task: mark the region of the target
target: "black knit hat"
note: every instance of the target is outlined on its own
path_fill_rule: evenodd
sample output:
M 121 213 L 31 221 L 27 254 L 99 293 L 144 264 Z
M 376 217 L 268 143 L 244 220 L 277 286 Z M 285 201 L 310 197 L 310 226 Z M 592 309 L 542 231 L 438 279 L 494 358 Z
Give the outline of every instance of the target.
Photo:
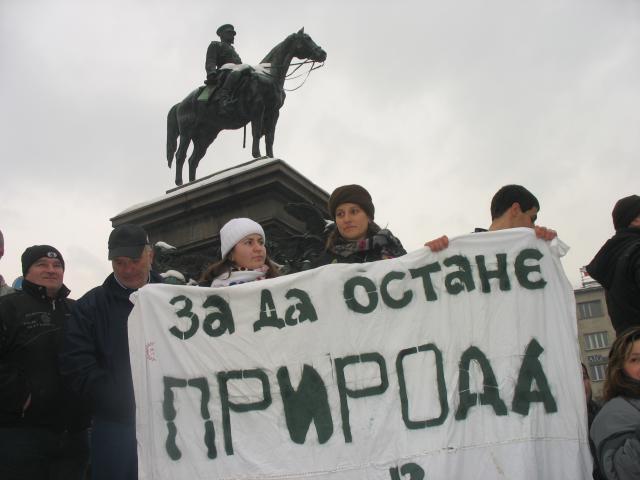
M 346 185 L 336 188 L 331 195 L 328 204 L 328 208 L 331 215 L 335 220 L 335 212 L 339 205 L 346 203 L 353 203 L 359 205 L 366 213 L 372 221 L 374 218 L 375 208 L 372 202 L 372 199 L 368 191 L 360 185 L 353 184 L 351 185 Z
M 640 215 L 640 196 L 636 195 L 630 195 L 617 201 L 612 212 L 613 221 L 614 227 L 616 231 L 628 227 L 632 221 Z
M 140 258 L 145 247 L 149 243 L 149 239 L 145 230 L 140 226 L 132 224 L 123 224 L 114 228 L 109 237 L 108 244 L 108 259 L 112 260 L 117 257 L 127 257 L 135 259 Z
M 23 276 L 26 276 L 29 269 L 35 262 L 41 258 L 45 257 L 59 260 L 61 263 L 64 270 L 65 266 L 63 257 L 57 249 L 48 245 L 35 245 L 27 248 L 23 253 L 21 257 L 22 269 Z

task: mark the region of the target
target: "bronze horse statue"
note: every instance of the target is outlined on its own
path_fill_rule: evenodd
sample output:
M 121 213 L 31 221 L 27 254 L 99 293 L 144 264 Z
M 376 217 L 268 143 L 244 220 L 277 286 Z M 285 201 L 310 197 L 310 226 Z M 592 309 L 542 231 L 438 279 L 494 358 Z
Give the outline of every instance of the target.
M 290 65 L 294 57 L 304 60 L 324 62 L 326 58 L 326 52 L 315 43 L 303 29 L 290 35 L 267 54 L 260 64 L 271 64 L 266 70 L 256 69 L 242 75 L 234 95 L 238 99 L 229 107 L 223 105 L 217 88 L 208 101 L 199 101 L 198 97 L 203 87 L 194 90 L 181 102 L 173 106 L 167 116 L 167 162 L 171 169 L 174 153 L 176 161 L 176 185 L 182 185 L 182 170 L 190 142 L 193 142 L 193 150 L 189 159 L 189 181 L 194 181 L 197 167 L 210 145 L 222 130 L 237 129 L 251 122 L 253 142 L 251 155 L 255 158 L 261 157 L 259 143 L 261 137 L 265 135 L 266 155 L 273 158 L 273 145 L 276 125 L 279 115 L 279 110 L 285 101 L 284 82 Z M 177 141 L 180 137 L 179 147 Z

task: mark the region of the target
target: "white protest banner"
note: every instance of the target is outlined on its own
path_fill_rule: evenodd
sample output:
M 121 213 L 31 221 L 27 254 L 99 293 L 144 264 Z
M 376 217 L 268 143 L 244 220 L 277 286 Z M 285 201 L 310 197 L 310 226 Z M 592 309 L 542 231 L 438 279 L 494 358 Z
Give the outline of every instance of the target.
M 435 255 L 426 248 L 396 259 L 365 264 L 333 265 L 289 276 L 218 289 L 149 284 L 134 295 L 135 307 L 129 319 L 130 352 L 137 407 L 140 479 L 231 480 L 244 479 L 409 480 L 432 479 L 581 479 L 590 476 L 584 392 L 581 380 L 573 293 L 559 261 L 563 243 L 538 241 L 530 228 L 459 236 L 443 251 Z

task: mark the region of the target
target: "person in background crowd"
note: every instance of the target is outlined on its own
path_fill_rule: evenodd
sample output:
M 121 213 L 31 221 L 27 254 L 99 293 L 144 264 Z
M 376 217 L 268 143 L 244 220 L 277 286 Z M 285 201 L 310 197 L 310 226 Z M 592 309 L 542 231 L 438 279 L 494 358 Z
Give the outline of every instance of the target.
M 634 327 L 617 337 L 611 348 L 604 386 L 604 398 L 606 402 L 593 421 L 590 431 L 590 436 L 595 445 L 598 465 L 607 480 L 636 480 L 640 478 L 640 327 Z
M 108 258 L 111 262 L 113 271 L 101 285 L 91 290 L 78 300 L 66 329 L 61 364 L 63 374 L 91 411 L 92 417 L 91 452 L 92 476 L 93 480 L 137 480 L 137 450 L 135 420 L 135 403 L 129 353 L 127 321 L 133 306 L 129 298 L 132 293 L 149 283 L 162 283 L 162 277 L 151 270 L 153 251 L 146 232 L 138 225 L 124 224 L 116 227 L 111 233 L 108 242 Z
M 586 268 L 589 275 L 604 287 L 608 312 L 617 335 L 632 327 L 640 326 L 640 195 L 631 195 L 618 200 L 612 212 L 613 222 L 616 233 L 602 247 Z
M 336 224 L 328 237 L 324 253 L 318 259 L 317 266 L 333 263 L 362 263 L 398 257 L 407 254 L 401 243 L 388 229 L 381 229 L 374 221 L 375 208 L 370 195 L 366 189 L 359 185 L 352 184 L 336 188 L 331 195 L 328 204 L 329 211 Z
M 73 303 L 68 297 L 69 291 L 63 283 L 65 264 L 62 256 L 58 250 L 48 245 L 36 245 L 26 249 L 22 256 L 23 290 L 0 297 L 0 478 L 4 480 L 79 480 L 83 478 L 89 456 L 87 430 L 89 420 L 80 407 L 79 400 L 64 388 L 58 365 L 58 357 L 62 344 L 63 323 L 69 318 Z
M 14 291 L 14 289 L 8 286 L 5 281 L 2 275 L 0 273 L 0 296 L 5 295 Z M 0 259 L 3 257 L 4 253 L 4 239 L 1 229 L 0 231 Z
M 234 218 L 225 224 L 220 230 L 221 252 L 221 260 L 208 268 L 203 274 L 199 282 L 203 286 L 219 287 L 228 286 L 279 276 L 279 268 L 267 255 L 265 243 L 265 235 L 262 227 L 256 222 L 248 218 Z
M 600 410 L 600 406 L 592 399 L 592 385 L 586 365 L 582 364 L 582 375 L 585 392 L 586 404 L 588 417 L 587 419 L 588 431 L 589 431 L 595 417 Z M 592 473 L 593 480 L 604 480 L 597 463 L 597 456 L 593 440 L 589 437 L 589 443 L 590 449 L 594 463 L 593 468 L 593 475 Z
M 512 184 L 501 187 L 492 198 L 490 209 L 492 222 L 488 229 L 476 228 L 475 232 L 495 231 L 500 230 L 521 227 L 533 228 L 538 238 L 549 241 L 557 236 L 556 231 L 535 224 L 540 207 L 538 200 L 531 192 L 521 185 Z M 448 247 L 449 240 L 446 235 L 425 243 L 425 246 L 435 252 L 440 251 Z

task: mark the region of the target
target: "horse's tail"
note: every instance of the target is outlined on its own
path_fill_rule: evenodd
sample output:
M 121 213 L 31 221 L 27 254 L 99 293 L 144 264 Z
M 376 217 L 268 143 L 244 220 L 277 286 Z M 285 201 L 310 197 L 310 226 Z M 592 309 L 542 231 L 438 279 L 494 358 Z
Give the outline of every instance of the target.
M 170 110 L 167 116 L 167 157 L 168 167 L 171 168 L 174 156 L 177 149 L 177 140 L 179 136 L 179 130 L 177 116 L 177 108 L 179 104 L 175 104 Z

